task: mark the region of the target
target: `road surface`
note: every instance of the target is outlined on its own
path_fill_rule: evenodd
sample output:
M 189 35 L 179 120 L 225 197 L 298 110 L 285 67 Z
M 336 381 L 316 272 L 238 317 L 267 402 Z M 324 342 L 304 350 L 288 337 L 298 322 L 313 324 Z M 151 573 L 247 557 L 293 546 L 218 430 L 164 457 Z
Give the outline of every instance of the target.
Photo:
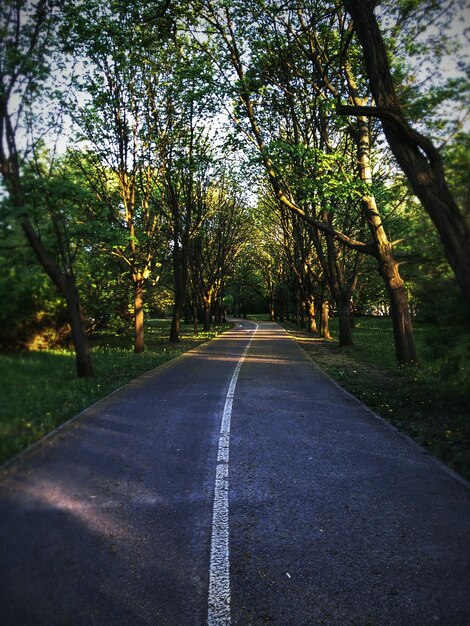
M 77 419 L 3 470 L 0 475 L 0 622 L 1 626 L 56 625 L 159 625 L 184 626 L 210 624 L 302 626 L 317 625 L 470 625 L 470 491 L 467 484 L 372 414 L 314 367 L 294 341 L 277 324 L 241 322 L 230 332 L 145 375 L 87 410 Z

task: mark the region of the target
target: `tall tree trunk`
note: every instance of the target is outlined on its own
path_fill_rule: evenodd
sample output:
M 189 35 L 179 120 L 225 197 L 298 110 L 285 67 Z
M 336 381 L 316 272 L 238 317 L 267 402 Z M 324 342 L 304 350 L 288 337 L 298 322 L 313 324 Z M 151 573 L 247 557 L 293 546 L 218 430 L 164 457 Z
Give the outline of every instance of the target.
M 300 296 L 297 296 L 296 304 L 297 314 L 298 323 L 299 327 L 303 329 L 304 328 L 306 327 L 305 320 L 305 306 Z
M 315 313 L 315 301 L 313 295 L 310 295 L 307 300 L 307 308 L 308 328 L 308 332 L 313 333 L 317 333 L 317 327 Z
M 240 295 L 237 295 L 234 302 L 234 317 L 237 318 L 239 317 L 240 297 Z
M 390 299 L 394 334 L 395 352 L 398 363 L 403 364 L 417 362 L 417 356 L 414 342 L 411 317 L 404 283 L 399 272 L 399 267 L 393 254 L 392 246 L 387 237 L 377 206 L 375 199 L 372 195 L 365 195 L 362 199 L 362 207 L 364 216 L 367 221 L 370 231 L 376 245 L 376 254 L 378 261 L 380 273 L 385 283 L 386 289 Z M 370 162 L 370 135 L 368 119 L 361 115 L 358 119 L 358 127 L 357 146 L 360 176 L 362 180 L 370 186 L 372 182 L 372 170 Z M 356 102 L 360 101 L 356 96 Z
M 175 301 L 173 308 L 172 315 L 172 319 L 169 338 L 169 342 L 176 343 L 180 341 L 180 336 L 179 338 L 180 331 L 181 309 L 181 305 Z
M 173 242 L 173 270 L 174 292 L 174 301 L 172 313 L 172 321 L 170 331 L 169 340 L 172 344 L 180 341 L 180 328 L 181 316 L 186 298 L 187 282 L 187 264 L 176 233 Z M 175 224 L 175 230 L 177 234 L 177 226 Z
M 339 346 L 341 347 L 354 346 L 351 323 L 350 320 L 350 295 L 349 290 L 345 291 L 341 291 L 335 299 L 339 320 Z
M 345 0 L 344 5 L 353 19 L 355 31 L 363 49 L 365 62 L 371 91 L 377 107 L 339 107 L 339 113 L 354 113 L 351 109 L 360 109 L 358 113 L 374 115 L 380 118 L 385 135 L 393 153 L 408 179 L 414 192 L 433 222 L 440 236 L 446 255 L 455 275 L 460 288 L 466 299 L 470 302 L 470 229 L 462 212 L 457 205 L 448 187 L 440 154 L 430 140 L 413 129 L 404 117 L 393 83 L 386 49 L 381 32 L 373 11 L 376 3 L 366 0 Z
M 139 280 L 134 282 L 134 352 L 139 353 L 143 352 L 145 347 L 144 342 L 144 291 L 143 282 Z
M 199 321 L 198 316 L 198 308 L 196 304 L 193 304 L 193 331 L 195 336 L 197 336 L 199 331 L 198 324 Z
M 220 301 L 218 299 L 215 304 L 215 309 L 214 322 L 216 326 L 220 326 L 222 322 L 221 307 Z
M 72 272 L 68 276 L 59 269 L 43 245 L 28 217 L 24 217 L 22 221 L 22 227 L 28 241 L 35 253 L 41 265 L 58 289 L 66 301 L 68 314 L 72 332 L 72 338 L 74 345 L 76 357 L 76 369 L 78 377 L 93 377 L 94 373 L 91 361 L 91 357 L 85 329 L 85 325 L 80 304 L 80 298 Z
M 203 326 L 204 332 L 208 332 L 210 330 L 211 322 L 211 300 L 209 296 L 205 295 L 203 297 L 203 310 L 204 314 L 203 321 Z
M 92 366 L 90 353 L 87 336 L 85 330 L 85 325 L 80 305 L 79 295 L 74 281 L 72 277 L 68 277 L 65 281 L 65 296 L 69 320 L 71 325 L 72 335 L 76 358 L 76 369 L 78 377 L 91 377 L 94 375 Z
M 184 305 L 185 299 L 180 289 L 175 290 L 175 300 L 172 313 L 172 320 L 169 338 L 169 342 L 176 343 L 180 341 L 180 331 L 181 317 Z
M 326 339 L 332 339 L 329 326 L 329 318 L 330 308 L 328 300 L 324 299 L 321 305 L 321 310 L 320 333 L 320 337 Z
M 281 296 L 280 311 L 280 321 L 283 323 L 287 320 L 289 319 L 289 315 L 288 310 L 285 294 L 282 292 Z
M 354 346 L 350 321 L 349 311 L 349 307 L 351 296 L 351 291 L 345 283 L 340 267 L 337 261 L 337 256 L 333 238 L 330 234 L 326 234 L 328 261 L 327 267 L 322 266 L 328 281 L 330 292 L 335 302 L 339 320 L 339 347 Z M 328 219 L 325 213 L 324 222 Z
M 390 300 L 396 359 L 399 364 L 407 364 L 417 362 L 417 357 L 413 334 L 411 316 L 405 287 L 398 270 L 398 265 L 393 256 L 390 244 L 380 246 L 379 261 L 379 269 L 385 283 Z
M 172 315 L 172 322 L 170 332 L 169 341 L 173 343 L 179 342 L 180 326 L 181 317 L 186 299 L 187 294 L 188 274 L 188 265 L 186 248 L 187 244 L 183 244 L 183 248 L 181 248 L 176 236 L 174 240 L 173 259 L 173 272 L 174 280 L 175 298 Z
M 269 319 L 274 322 L 276 319 L 275 305 L 273 300 L 270 296 L 269 303 Z
M 21 180 L 20 167 L 16 142 L 15 129 L 8 112 L 7 101 L 3 96 L 0 103 L 0 172 L 9 192 L 12 202 L 21 218 L 21 227 L 40 264 L 58 289 L 66 301 L 76 357 L 76 369 L 78 377 L 90 377 L 94 376 L 84 321 L 81 309 L 79 294 L 71 266 L 63 272 L 44 246 L 25 209 Z M 38 15 L 37 28 L 46 14 L 43 10 L 47 3 L 42 1 L 37 6 Z M 64 243 L 58 239 L 59 247 Z M 9 152 L 5 152 L 5 143 Z M 57 237 L 59 237 L 59 232 L 55 230 Z M 33 45 L 34 38 L 29 42 Z M 11 83 L 12 88 L 15 81 Z

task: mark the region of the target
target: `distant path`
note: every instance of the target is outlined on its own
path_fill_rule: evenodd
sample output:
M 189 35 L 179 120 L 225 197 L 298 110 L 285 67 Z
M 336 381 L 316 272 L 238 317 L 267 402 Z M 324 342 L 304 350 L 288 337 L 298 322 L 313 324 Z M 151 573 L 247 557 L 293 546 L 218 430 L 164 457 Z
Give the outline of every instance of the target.
M 0 622 L 1 626 L 56 625 L 152 625 L 197 626 L 207 623 L 209 601 L 212 623 L 265 624 L 301 626 L 320 625 L 469 625 L 470 617 L 470 491 L 465 484 L 342 391 L 310 363 L 295 342 L 276 324 L 241 322 L 235 329 L 114 393 L 0 474 Z

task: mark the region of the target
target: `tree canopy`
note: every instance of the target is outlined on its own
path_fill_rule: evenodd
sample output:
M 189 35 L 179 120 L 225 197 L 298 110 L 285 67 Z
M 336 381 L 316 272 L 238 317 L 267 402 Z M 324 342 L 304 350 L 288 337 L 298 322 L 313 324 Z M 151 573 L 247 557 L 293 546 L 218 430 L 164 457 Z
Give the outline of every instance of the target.
M 180 318 L 208 326 L 229 312 L 239 315 L 262 308 L 273 319 L 291 319 L 328 338 L 330 317 L 339 317 L 339 345 L 353 345 L 354 317 L 365 313 L 392 315 L 396 358 L 400 364 L 418 360 L 413 338 L 413 317 L 429 318 L 470 304 L 469 148 L 465 115 L 468 98 L 467 50 L 458 41 L 465 17 L 463 1 L 293 0 L 287 4 L 266 0 L 231 1 L 219 0 L 117 0 L 107 4 L 94 0 L 6 0 L 0 10 L 0 92 L 1 242 L 2 344 L 10 348 L 32 345 L 31 337 L 46 325 L 58 327 L 57 342 L 70 332 L 77 354 L 77 372 L 85 377 L 93 373 L 86 337 L 100 327 L 119 329 L 133 324 L 135 352 L 145 349 L 144 316 L 172 315 L 171 341 L 178 341 Z

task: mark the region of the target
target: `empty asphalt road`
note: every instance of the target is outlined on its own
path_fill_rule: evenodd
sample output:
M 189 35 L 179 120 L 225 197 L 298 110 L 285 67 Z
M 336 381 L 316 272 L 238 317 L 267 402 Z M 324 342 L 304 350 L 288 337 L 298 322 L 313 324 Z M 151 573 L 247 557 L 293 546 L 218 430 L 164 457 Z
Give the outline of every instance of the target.
M 209 624 L 342 625 L 470 625 L 470 492 L 468 485 L 376 417 L 315 368 L 293 340 L 276 324 L 242 322 L 229 332 L 165 366 L 152 371 L 90 408 L 73 422 L 0 472 L 0 622 L 1 626 L 56 625 L 164 625 L 185 626 Z

